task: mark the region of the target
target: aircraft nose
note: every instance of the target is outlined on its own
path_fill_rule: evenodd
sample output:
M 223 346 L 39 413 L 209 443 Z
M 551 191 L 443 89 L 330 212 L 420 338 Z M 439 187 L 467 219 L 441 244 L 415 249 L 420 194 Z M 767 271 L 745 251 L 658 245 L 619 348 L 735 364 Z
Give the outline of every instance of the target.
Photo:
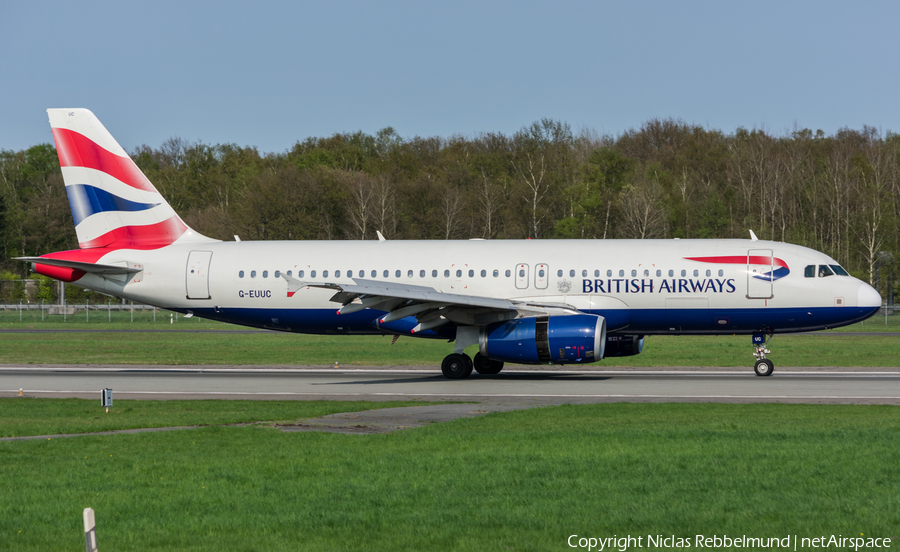
M 882 299 L 879 293 L 870 285 L 863 283 L 858 290 L 858 301 L 857 305 L 861 307 L 880 307 L 882 304 Z

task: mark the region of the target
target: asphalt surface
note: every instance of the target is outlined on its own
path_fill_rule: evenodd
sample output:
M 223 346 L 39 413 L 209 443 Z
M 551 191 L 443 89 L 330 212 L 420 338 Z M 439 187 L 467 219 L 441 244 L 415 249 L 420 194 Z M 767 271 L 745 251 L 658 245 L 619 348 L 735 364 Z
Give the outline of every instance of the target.
M 476 373 L 464 380 L 447 380 L 434 367 L 317 367 L 103 366 L 10 366 L 0 367 L 0 397 L 26 396 L 33 397 L 78 397 L 96 399 L 103 388 L 112 388 L 116 398 L 171 399 L 343 400 L 403 400 L 412 399 L 474 401 L 490 407 L 609 402 L 777 402 L 806 403 L 900 404 L 900 368 L 779 368 L 769 377 L 756 377 L 750 368 L 684 368 L 578 371 L 566 369 L 547 370 L 543 367 L 509 367 L 497 376 L 482 376 Z

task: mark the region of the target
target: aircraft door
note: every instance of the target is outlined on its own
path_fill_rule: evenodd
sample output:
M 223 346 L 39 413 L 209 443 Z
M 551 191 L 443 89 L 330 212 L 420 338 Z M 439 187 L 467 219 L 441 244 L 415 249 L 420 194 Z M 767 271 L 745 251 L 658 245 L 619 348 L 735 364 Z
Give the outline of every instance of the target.
M 209 291 L 209 270 L 212 253 L 211 251 L 191 251 L 188 258 L 186 270 L 186 295 L 187 299 L 211 299 Z
M 517 289 L 527 289 L 529 286 L 529 266 L 526 264 L 517 264 L 515 270 L 515 283 Z
M 769 299 L 773 298 L 773 282 L 775 267 L 773 252 L 772 250 L 756 250 L 748 250 L 747 263 L 747 299 Z
M 544 264 L 538 264 L 535 268 L 535 279 L 534 277 L 535 288 L 540 289 L 545 289 L 548 287 L 549 273 L 549 269 L 548 265 Z

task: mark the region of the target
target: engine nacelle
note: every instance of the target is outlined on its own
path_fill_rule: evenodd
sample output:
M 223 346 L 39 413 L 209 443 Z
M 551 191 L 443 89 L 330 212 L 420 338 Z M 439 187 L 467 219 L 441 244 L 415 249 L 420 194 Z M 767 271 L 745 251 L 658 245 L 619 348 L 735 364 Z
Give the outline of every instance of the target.
M 481 328 L 479 338 L 479 347 L 481 355 L 493 360 L 525 364 L 560 364 L 593 362 L 603 358 L 606 344 L 606 321 L 602 316 L 586 315 L 564 315 L 521 318 L 494 324 Z
M 642 352 L 644 341 L 644 335 L 614 335 L 606 337 L 605 357 L 620 357 L 637 355 Z

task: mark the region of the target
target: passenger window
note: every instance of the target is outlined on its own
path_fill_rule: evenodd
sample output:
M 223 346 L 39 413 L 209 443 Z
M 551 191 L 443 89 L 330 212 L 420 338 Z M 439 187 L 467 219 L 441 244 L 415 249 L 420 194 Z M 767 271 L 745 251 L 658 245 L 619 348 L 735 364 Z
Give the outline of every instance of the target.
M 239 272 L 239 278 L 244 278 L 244 274 L 245 275 L 243 270 L 242 270 L 240 271 Z
M 819 265 L 819 269 L 818 276 L 821 277 L 826 277 L 834 275 L 834 273 L 831 268 L 827 265 Z
M 563 277 L 563 270 L 559 269 L 557 273 L 557 277 Z
M 377 276 L 377 272 L 376 270 L 372 270 L 371 273 L 370 272 L 372 278 L 376 278 Z
M 472 277 L 474 277 L 474 270 L 470 269 L 468 272 L 468 276 L 471 278 Z
M 268 271 L 266 270 L 265 269 L 262 273 L 262 277 L 265 278 L 269 277 L 268 276 Z M 327 273 L 326 274 L 327 276 Z
M 274 277 L 276 278 L 280 278 L 281 276 L 281 274 L 279 270 L 276 270 L 274 273 Z
M 724 271 L 721 269 L 719 269 L 718 272 L 718 276 L 722 277 L 723 275 L 724 277 Z
M 845 276 L 849 276 L 849 275 L 845 269 L 838 265 L 830 265 L 831 267 L 834 271 L 836 275 Z
M 328 270 L 324 270 L 322 273 L 322 277 L 324 278 L 328 278 Z M 265 273 L 264 271 L 263 276 L 266 277 L 266 272 Z
M 336 270 L 334 276 L 336 278 L 340 278 L 341 273 L 340 270 Z M 276 274 L 277 276 L 277 273 Z
M 656 269 L 656 275 L 657 277 L 661 277 L 662 275 L 662 271 L 658 269 L 657 271 Z
M 511 277 L 511 272 L 508 268 L 505 272 L 505 276 L 507 277 Z
M 347 278 L 352 278 L 352 274 L 353 272 L 352 270 L 348 270 L 347 273 Z M 290 271 L 289 270 L 288 275 L 290 275 Z
M 459 268 L 456 272 L 456 276 L 457 278 L 461 278 L 462 276 L 462 270 L 459 270 Z
M 684 277 L 687 275 L 686 270 L 682 269 L 681 272 L 681 276 Z
M 519 277 L 525 277 L 525 271 L 520 269 L 519 272 Z
M 482 269 L 480 273 L 481 277 L 486 277 L 487 273 L 486 274 L 486 270 Z
M 395 272 L 395 276 L 396 278 L 400 278 L 402 273 L 401 272 L 400 270 L 396 270 Z
M 815 276 L 815 269 L 816 269 L 815 265 L 807 265 L 804 270 L 804 277 L 809 278 L 814 278 Z
M 315 270 L 311 270 L 310 277 L 312 278 L 316 278 L 316 272 Z
M 287 276 L 290 277 L 292 276 L 292 271 L 290 270 L 287 271 Z
M 301 271 L 298 271 L 298 278 L 303 278 L 305 276 L 305 272 L 303 270 L 299 270 Z
M 695 269 L 693 271 L 693 276 L 695 277 L 699 276 L 699 270 Z
M 545 273 L 544 269 L 540 269 L 539 272 L 539 277 L 544 279 Z
M 419 276 L 421 277 L 419 278 L 424 278 L 426 274 L 425 270 L 420 270 Z
M 708 277 L 712 276 L 711 275 L 711 270 L 706 270 L 705 275 Z
M 255 270 L 251 271 L 251 278 L 255 278 L 257 274 Z
M 674 277 L 674 270 L 670 269 L 668 271 L 668 276 L 670 277 Z
M 624 277 L 625 275 L 625 271 L 621 269 L 619 271 L 619 277 Z
M 432 277 L 435 278 L 438 276 L 438 271 L 436 270 L 432 270 Z
M 610 269 L 611 270 L 607 270 L 607 277 L 611 277 L 613 274 L 612 270 Z
M 408 270 L 407 278 L 411 278 L 415 275 L 414 274 L 413 270 Z
M 450 277 L 450 272 L 449 270 L 445 270 L 444 272 L 444 276 L 445 278 Z
M 494 269 L 492 274 L 494 278 L 497 278 L 499 275 L 499 271 L 496 269 Z
M 384 270 L 383 272 L 383 276 L 384 278 L 388 278 L 389 276 L 389 270 Z
M 582 270 L 582 277 L 587 277 L 588 273 L 587 270 Z
M 599 269 L 595 269 L 594 274 L 595 277 L 599 277 L 600 275 L 600 271 Z

